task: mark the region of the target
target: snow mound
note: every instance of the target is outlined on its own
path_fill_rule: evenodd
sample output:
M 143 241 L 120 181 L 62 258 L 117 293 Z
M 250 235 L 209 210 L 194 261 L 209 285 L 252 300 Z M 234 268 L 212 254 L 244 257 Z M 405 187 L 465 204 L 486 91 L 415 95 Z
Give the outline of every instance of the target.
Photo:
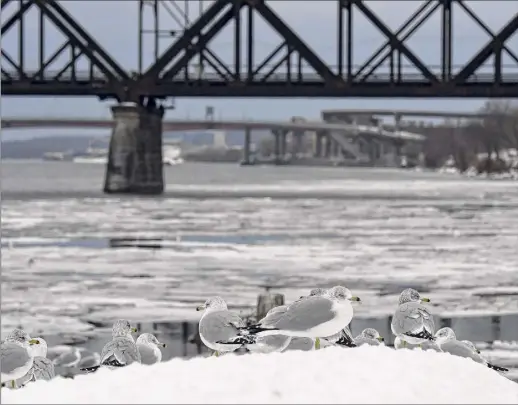
M 383 346 L 375 347 L 368 346 L 352 349 L 333 347 L 311 352 L 292 351 L 283 353 L 234 355 L 186 360 L 176 359 L 151 366 L 135 365 L 113 371 L 104 369 L 92 374 L 77 377 L 73 380 L 58 378 L 49 382 L 39 381 L 19 390 L 2 389 L 2 403 L 61 404 L 128 403 L 182 404 L 191 403 L 412 403 L 503 403 L 518 404 L 518 385 L 490 369 L 471 360 L 433 351 L 407 350 L 396 351 Z

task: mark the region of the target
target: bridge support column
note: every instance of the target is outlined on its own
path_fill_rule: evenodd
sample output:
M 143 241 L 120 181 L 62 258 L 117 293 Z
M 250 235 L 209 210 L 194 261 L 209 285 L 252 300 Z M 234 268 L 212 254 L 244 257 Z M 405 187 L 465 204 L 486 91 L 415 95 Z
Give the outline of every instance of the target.
M 108 160 L 106 171 L 104 189 L 104 193 L 151 194 L 161 194 L 164 190 L 162 155 L 162 126 L 163 110 L 152 106 L 148 108 L 141 106 L 140 105 L 119 105 L 112 107 L 114 126 L 110 142 Z
M 328 159 L 331 155 L 331 147 L 332 139 L 329 133 L 327 133 L 325 139 L 324 157 Z
M 322 153 L 323 141 L 325 137 L 323 133 L 324 132 L 318 131 L 315 135 L 315 142 L 314 157 L 318 158 L 322 157 Z
M 251 157 L 251 129 L 249 128 L 245 128 L 244 146 L 243 149 L 243 159 L 241 163 L 241 165 L 250 165 L 252 164 Z

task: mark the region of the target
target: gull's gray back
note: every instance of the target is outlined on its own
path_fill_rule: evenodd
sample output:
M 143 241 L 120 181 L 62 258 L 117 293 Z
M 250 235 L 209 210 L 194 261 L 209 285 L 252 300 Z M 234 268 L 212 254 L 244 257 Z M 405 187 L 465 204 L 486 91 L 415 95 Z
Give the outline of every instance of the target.
M 152 347 L 149 346 L 144 344 L 137 344 L 137 347 L 141 357 L 141 363 L 147 365 L 155 364 L 161 360 L 161 358 L 158 358 L 155 352 Z
M 220 311 L 213 311 L 208 313 L 201 318 L 199 325 L 199 333 L 203 336 L 206 341 L 214 343 L 220 341 L 226 341 L 235 336 L 239 333 L 238 327 L 244 327 L 245 325 L 244 321 L 236 314 L 226 310 L 222 310 Z
M 392 324 L 391 324 L 394 334 L 398 335 L 419 330 L 424 327 L 433 335 L 435 328 L 433 318 L 427 307 L 417 302 L 408 302 L 403 304 L 399 305 L 392 319 Z
M 312 296 L 302 300 L 294 302 L 277 322 L 273 326 L 281 330 L 298 331 L 305 331 L 333 319 L 335 314 L 332 310 L 333 302 L 324 297 L 316 296 Z
M 134 340 L 127 337 L 116 337 L 106 344 L 103 349 L 101 353 L 101 358 L 100 363 L 102 364 L 112 356 L 113 356 L 122 364 L 128 365 L 134 362 L 139 362 L 140 364 L 141 358 Z
M 265 327 L 269 326 L 273 326 L 284 314 L 287 310 L 288 308 L 287 304 L 282 306 L 276 307 L 270 310 L 267 314 L 263 319 L 259 321 L 259 324 Z
M 10 342 L 3 342 L 1 345 L 1 362 L 0 360 L 2 374 L 8 374 L 13 372 L 23 366 L 31 360 L 28 350 L 21 346 L 17 344 Z M 32 362 L 30 368 L 32 366 Z
M 483 364 L 486 364 L 486 361 L 477 353 L 473 351 L 471 347 L 462 342 L 455 340 L 450 340 L 440 344 L 440 347 L 443 352 L 447 352 L 453 355 L 461 357 L 470 358 L 476 362 Z
M 49 358 L 39 356 L 34 358 L 33 369 L 34 380 L 50 380 L 55 377 L 55 371 L 53 362 Z

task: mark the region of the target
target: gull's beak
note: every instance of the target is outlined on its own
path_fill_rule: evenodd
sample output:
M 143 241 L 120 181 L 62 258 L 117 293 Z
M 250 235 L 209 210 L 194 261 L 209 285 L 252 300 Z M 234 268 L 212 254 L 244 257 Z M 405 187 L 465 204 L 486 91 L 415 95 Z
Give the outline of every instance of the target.
M 131 328 L 131 332 L 134 333 L 138 332 L 138 329 L 136 327 L 132 327 L 134 328 Z
M 158 344 L 164 348 L 165 348 L 167 347 L 166 343 L 160 343 Z
M 352 296 L 350 299 L 350 301 L 357 302 L 361 302 L 361 299 L 360 298 L 356 296 Z
M 422 297 L 421 300 L 422 303 L 428 303 L 432 301 L 428 298 Z
M 40 344 L 39 340 L 37 339 L 31 339 L 30 341 L 29 339 L 29 344 L 31 345 L 35 345 Z
M 378 336 L 377 339 L 378 340 L 381 342 L 384 342 L 385 339 L 381 336 Z
M 205 307 L 204 305 L 201 305 L 196 307 L 196 311 L 202 311 L 206 308 Z

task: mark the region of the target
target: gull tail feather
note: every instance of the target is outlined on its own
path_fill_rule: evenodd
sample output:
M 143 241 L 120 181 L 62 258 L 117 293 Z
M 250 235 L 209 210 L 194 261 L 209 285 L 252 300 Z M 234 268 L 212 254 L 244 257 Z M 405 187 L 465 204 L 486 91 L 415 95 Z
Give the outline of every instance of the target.
M 280 330 L 277 328 L 272 328 L 264 327 L 259 324 L 255 324 L 257 325 L 246 326 L 248 327 L 242 327 L 238 328 L 241 336 L 248 335 L 254 335 L 264 331 L 273 331 Z
M 487 363 L 487 366 L 492 369 L 501 372 L 506 372 L 510 370 L 504 367 L 498 366 L 497 366 L 490 363 Z
M 256 342 L 256 336 L 252 335 L 248 335 L 244 336 L 238 335 L 240 336 L 236 336 L 224 341 L 218 341 L 215 343 L 226 345 L 240 345 L 255 344 Z
M 436 339 L 434 335 L 432 333 L 425 329 L 422 330 L 418 332 L 411 332 L 405 333 L 405 335 L 411 337 L 425 339 L 434 342 Z

